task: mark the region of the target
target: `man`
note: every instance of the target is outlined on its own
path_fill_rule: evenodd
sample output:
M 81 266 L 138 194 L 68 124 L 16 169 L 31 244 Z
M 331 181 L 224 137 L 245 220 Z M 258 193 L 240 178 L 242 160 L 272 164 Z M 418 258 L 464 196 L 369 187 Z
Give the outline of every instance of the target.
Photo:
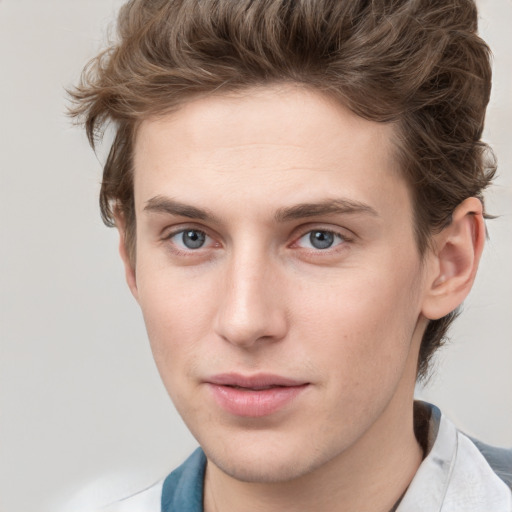
M 119 13 L 119 41 L 89 65 L 76 91 L 74 114 L 83 117 L 91 143 L 105 122 L 114 121 L 117 132 L 104 172 L 100 201 L 105 222 L 119 229 L 127 282 L 143 313 L 155 360 L 170 397 L 202 448 L 160 484 L 115 506 L 112 510 L 233 511 L 511 511 L 511 453 L 475 443 L 461 433 L 432 405 L 413 402 L 414 382 L 428 373 L 428 363 L 473 284 L 485 237 L 483 191 L 493 178 L 494 164 L 480 139 L 491 80 L 488 48 L 476 34 L 476 9 L 472 1 L 208 0 L 132 0 Z

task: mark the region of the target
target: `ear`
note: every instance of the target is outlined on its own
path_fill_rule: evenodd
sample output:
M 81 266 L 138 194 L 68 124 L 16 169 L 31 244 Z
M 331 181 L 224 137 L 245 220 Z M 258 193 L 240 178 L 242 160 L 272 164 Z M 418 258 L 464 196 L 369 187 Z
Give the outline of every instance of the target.
M 425 317 L 432 320 L 438 319 L 446 315 L 458 307 L 468 295 L 471 289 L 475 278 L 485 239 L 485 225 L 483 217 L 483 209 L 481 201 L 474 196 L 463 201 L 455 210 L 450 224 L 434 237 L 433 251 L 429 258 L 426 294 L 423 306 L 422 312 Z
M 125 278 L 129 288 L 134 297 L 138 302 L 138 292 L 136 278 L 135 264 L 131 259 L 127 248 L 126 235 L 126 224 L 123 216 L 119 212 L 115 212 L 115 223 L 119 233 L 120 238 L 119 241 L 119 253 L 122 259 L 125 271 Z

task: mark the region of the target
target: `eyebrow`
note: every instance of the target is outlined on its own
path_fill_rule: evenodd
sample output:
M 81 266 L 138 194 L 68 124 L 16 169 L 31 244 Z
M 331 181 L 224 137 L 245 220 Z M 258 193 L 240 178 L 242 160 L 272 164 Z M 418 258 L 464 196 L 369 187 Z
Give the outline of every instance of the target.
M 375 217 L 379 216 L 376 210 L 370 206 L 364 203 L 343 198 L 338 198 L 312 203 L 302 203 L 288 207 L 278 209 L 274 217 L 276 222 L 280 223 L 307 218 L 325 215 L 344 214 L 367 214 Z M 218 218 L 209 210 L 189 205 L 164 196 L 155 196 L 147 201 L 143 211 L 187 217 L 188 218 L 214 222 L 219 222 Z
M 143 211 L 150 212 L 161 213 L 201 220 L 218 222 L 218 220 L 213 213 L 206 209 L 196 207 L 162 196 L 155 196 L 147 201 Z
M 304 218 L 326 215 L 341 214 L 367 214 L 375 217 L 379 217 L 377 211 L 369 205 L 364 203 L 343 198 L 331 199 L 316 203 L 303 203 L 288 207 L 279 209 L 275 215 L 276 222 L 286 222 L 292 220 L 296 220 Z

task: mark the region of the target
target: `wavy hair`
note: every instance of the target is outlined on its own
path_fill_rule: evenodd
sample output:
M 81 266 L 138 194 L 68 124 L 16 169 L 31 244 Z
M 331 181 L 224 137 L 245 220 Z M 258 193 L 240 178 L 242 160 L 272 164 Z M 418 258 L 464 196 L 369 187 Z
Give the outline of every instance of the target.
M 396 127 L 396 151 L 400 169 L 412 192 L 416 242 L 421 256 L 428 250 L 431 237 L 450 222 L 452 211 L 465 199 L 474 195 L 483 201 L 482 193 L 492 180 L 496 166 L 492 152 L 481 139 L 491 84 L 490 50 L 477 33 L 477 10 L 473 0 L 131 0 L 120 9 L 116 40 L 85 67 L 79 84 L 70 92 L 73 102 L 69 112 L 83 123 L 92 147 L 100 140 L 106 123 L 114 122 L 116 135 L 104 167 L 100 199 L 102 217 L 107 225 L 113 226 L 115 212 L 124 218 L 128 253 L 135 259 L 135 218 L 133 184 L 133 145 L 139 123 L 150 116 L 171 112 L 189 99 L 202 94 L 233 91 L 255 86 L 283 82 L 303 84 L 335 98 L 363 118 L 379 122 L 393 122 Z M 426 377 L 430 357 L 442 343 L 456 311 L 443 318 L 430 321 L 423 337 L 418 362 L 418 377 Z

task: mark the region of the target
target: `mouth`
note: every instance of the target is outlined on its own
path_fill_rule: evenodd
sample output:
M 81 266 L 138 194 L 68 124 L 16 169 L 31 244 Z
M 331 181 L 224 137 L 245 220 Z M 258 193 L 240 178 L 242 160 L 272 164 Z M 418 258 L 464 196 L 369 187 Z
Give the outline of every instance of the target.
M 206 383 L 216 404 L 227 413 L 236 416 L 256 418 L 271 415 L 290 406 L 298 396 L 302 394 L 310 384 L 306 382 L 269 374 L 260 374 L 252 376 L 246 376 L 238 374 L 220 374 L 207 379 Z
M 228 387 L 232 387 L 230 388 L 248 391 L 261 391 L 271 389 L 287 387 L 287 386 L 274 385 L 264 386 L 259 387 L 259 386 L 246 387 L 237 385 L 225 385 Z

